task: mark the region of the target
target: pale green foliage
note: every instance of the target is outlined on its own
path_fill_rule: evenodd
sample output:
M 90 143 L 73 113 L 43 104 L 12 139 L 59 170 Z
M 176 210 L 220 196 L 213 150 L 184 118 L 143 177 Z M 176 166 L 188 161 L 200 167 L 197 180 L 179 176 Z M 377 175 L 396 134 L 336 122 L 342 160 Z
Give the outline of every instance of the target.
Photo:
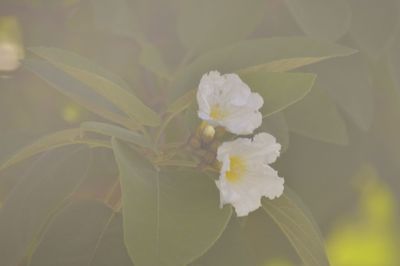
M 98 122 L 83 122 L 81 126 L 82 131 L 86 131 L 98 133 L 106 136 L 113 137 L 123 140 L 127 142 L 132 143 L 145 148 L 151 148 L 152 146 L 151 142 L 146 137 L 139 133 L 130 131 L 124 128 L 120 127 L 110 124 Z
M 0 260 L 3 265 L 19 265 L 25 260 L 29 261 L 38 244 L 43 233 L 47 229 L 47 225 L 58 212 L 68 203 L 72 200 L 72 195 L 87 176 L 92 161 L 90 150 L 80 147 L 71 149 L 70 147 L 54 153 L 48 153 L 40 156 L 30 168 L 28 173 L 20 179 L 17 185 L 7 199 L 7 203 L 1 210 L 0 244 L 3 248 L 0 251 Z M 47 186 L 43 189 L 44 184 Z M 85 169 L 83 173 L 81 169 Z
M 228 222 L 232 212 L 229 206 L 220 211 L 218 192 L 214 182 L 199 171 L 191 170 L 157 169 L 148 162 L 142 156 L 119 141 L 113 141 L 113 147 L 119 167 L 122 185 L 125 241 L 128 251 L 136 265 L 164 265 L 168 266 L 185 265 L 204 253 L 218 238 Z
M 358 127 L 365 131 L 369 130 L 372 124 L 374 111 L 374 95 L 372 83 L 368 76 L 368 68 L 365 66 L 366 62 L 359 54 L 349 57 L 341 58 L 330 60 L 317 65 L 319 66 L 310 66 L 309 70 L 317 74 L 316 86 L 326 89 L 328 96 L 330 96 L 338 106 L 341 109 L 350 117 Z
M 325 266 L 329 265 L 328 259 L 325 254 L 323 239 L 318 230 L 315 222 L 296 195 L 287 186 L 283 195 L 278 199 L 273 201 L 263 200 L 263 209 L 268 213 L 286 235 L 301 258 L 304 264 L 308 266 Z
M 71 53 L 53 48 L 36 48 L 31 50 L 47 61 L 31 59 L 24 64 L 35 73 L 57 87 L 63 93 L 107 119 L 124 127 L 98 122 L 87 122 L 82 124 L 80 129 L 74 131 L 79 136 L 90 132 L 114 138 L 113 149 L 120 172 L 122 194 L 125 244 L 129 254 L 135 265 L 186 265 L 206 253 L 220 237 L 231 216 L 230 206 L 219 210 L 219 201 L 217 189 L 213 181 L 200 169 L 189 169 L 190 162 L 172 160 L 161 163 L 181 165 L 186 169 L 158 167 L 156 162 L 147 161 L 142 152 L 148 148 L 157 154 L 160 147 L 157 146 L 169 124 L 190 107 L 196 108 L 193 103 L 195 96 L 194 91 L 189 91 L 167 106 L 164 113 L 164 120 L 158 130 L 155 139 L 148 135 L 146 126 L 156 126 L 160 123 L 158 115 L 139 101 L 132 93 L 124 81 L 100 68 L 94 64 Z M 319 95 L 319 90 L 307 96 L 312 89 L 316 76 L 311 73 L 285 73 L 285 71 L 337 56 L 341 56 L 353 53 L 351 49 L 305 38 L 275 38 L 240 43 L 224 51 L 211 53 L 199 58 L 178 74 L 172 83 L 176 92 L 186 92 L 179 89 L 180 84 L 188 84 L 194 73 L 206 68 L 212 61 L 219 62 L 223 69 L 238 69 L 242 79 L 255 91 L 261 94 L 265 100 L 263 115 L 277 118 L 267 125 L 268 131 L 275 133 L 286 149 L 288 144 L 288 129 L 314 138 L 337 143 L 346 142 L 344 125 L 337 126 L 337 121 L 343 123 L 333 104 L 327 103 L 327 113 L 319 113 L 318 122 L 326 121 L 334 130 L 324 131 L 326 124 L 319 125 L 320 131 L 315 130 L 313 120 L 306 124 L 301 122 L 308 110 L 294 111 L 300 108 L 304 97 L 307 108 L 312 106 L 314 95 Z M 20 161 L 49 148 L 75 143 L 70 136 L 59 133 L 60 140 L 51 136 L 40 141 L 44 144 L 29 147 L 20 153 L 4 166 Z M 303 257 L 302 246 L 307 245 L 309 240 L 300 234 L 292 243 Z M 248 49 L 259 50 L 260 57 L 246 56 L 240 52 Z M 314 244 L 320 248 L 315 255 L 324 258 L 323 247 L 318 243 Z M 234 61 L 227 57 L 232 52 L 242 60 Z M 280 111 L 293 105 L 285 114 L 288 124 Z M 320 99 L 330 99 L 323 96 L 317 96 L 316 102 L 320 103 Z M 282 225 L 283 230 L 286 234 L 289 225 Z M 127 147 L 127 142 L 140 149 Z M 294 114 L 299 114 L 299 118 L 292 118 Z M 281 212 L 286 213 L 286 209 L 282 208 Z M 132 129 L 140 130 L 133 133 Z
M 82 137 L 82 132 L 79 128 L 77 129 L 68 129 L 53 133 L 49 135 L 45 136 L 31 144 L 19 150 L 6 161 L 0 165 L 0 171 L 5 169 L 13 165 L 43 152 L 58 148 L 65 146 L 77 144 L 86 144 L 92 147 L 106 147 L 110 146 L 106 142 L 99 140 Z
M 344 145 L 348 143 L 348 137 L 345 123 L 338 111 L 334 103 L 323 89 L 315 87 L 311 93 L 302 101 L 285 110 L 285 115 L 290 130 L 305 136 L 315 139 L 332 143 Z
M 341 108 L 361 129 L 371 129 L 374 108 L 373 93 L 364 71 L 357 71 L 358 61 L 346 68 L 341 67 L 341 60 L 357 60 L 350 56 L 357 50 L 329 42 L 338 40 L 350 32 L 350 37 L 371 53 L 390 42 L 391 27 L 382 33 L 385 38 L 374 40 L 357 24 L 351 25 L 351 6 L 344 0 L 336 1 L 288 0 L 284 3 L 302 31 L 311 37 L 280 37 L 266 38 L 260 26 L 265 18 L 265 1 L 253 0 L 249 2 L 221 0 L 204 2 L 175 0 L 168 3 L 119 0 L 111 3 L 107 1 L 90 1 L 96 29 L 134 41 L 138 49 L 134 76 L 145 76 L 138 82 L 127 81 L 89 60 L 75 53 L 57 48 L 37 47 L 29 49 L 32 55 L 22 63 L 25 67 L 63 94 L 106 121 L 83 122 L 79 128 L 64 130 L 46 136 L 19 151 L 1 166 L 0 171 L 36 155 L 68 145 L 79 144 L 105 148 L 116 160 L 119 179 L 106 194 L 122 199 L 122 213 L 94 202 L 68 204 L 70 194 L 80 179 L 72 179 L 64 191 L 60 185 L 53 191 L 61 193 L 56 197 L 49 197 L 62 205 L 31 205 L 41 212 L 19 248 L 0 258 L 0 264 L 31 261 L 33 265 L 59 265 L 76 255 L 75 265 L 105 265 L 119 262 L 123 265 L 150 266 L 175 266 L 256 265 L 257 259 L 247 244 L 246 221 L 238 220 L 232 213 L 230 206 L 220 208 L 218 191 L 214 181 L 218 174 L 207 170 L 200 158 L 195 160 L 187 148 L 188 137 L 194 134 L 200 121 L 197 116 L 196 89 L 202 75 L 215 69 L 223 73 L 236 72 L 249 87 L 264 98 L 265 103 L 262 109 L 265 124 L 258 130 L 272 133 L 288 152 L 292 132 L 314 140 L 335 144 L 347 144 L 349 139 L 345 122 L 337 107 Z M 329 264 L 318 227 L 309 213 L 290 189 L 285 188 L 284 196 L 275 200 L 263 200 L 263 207 L 280 228 L 306 265 L 324 266 Z M 159 6 L 171 5 L 176 17 L 174 21 L 176 43 L 151 41 L 157 34 L 147 32 L 156 21 L 157 13 L 152 13 Z M 62 233 L 65 227 L 69 227 L 73 236 L 88 239 L 83 253 L 82 245 Z M 83 231 L 77 223 L 67 221 L 76 215 L 90 227 Z M 15 198 L 27 192 L 24 180 L 14 194 Z M 355 22 L 367 13 L 359 10 L 355 15 Z M 24 232 L 26 223 L 15 227 L 15 231 Z M 12 231 L 7 235 L 11 240 L 20 236 Z M 172 57 L 175 48 L 181 52 L 177 58 Z M 316 67 L 304 67 L 327 60 Z M 114 165 L 114 159 L 108 158 L 107 164 Z M 301 68 L 301 72 L 288 72 Z M 284 177 L 289 180 L 298 176 Z
M 280 111 L 300 100 L 309 93 L 314 84 L 316 76 L 314 74 L 306 73 L 287 73 L 267 72 L 260 70 L 262 71 L 254 71 L 240 75 L 241 77 L 251 88 L 262 96 L 264 100 L 264 105 L 262 109 L 262 113 L 264 117 Z
M 252 33 L 263 18 L 265 11 L 266 3 L 261 0 L 250 0 L 245 2 L 240 0 L 225 0 L 205 1 L 201 5 L 197 5 L 196 0 L 184 0 L 179 7 L 178 26 L 178 34 L 184 45 L 191 53 L 197 53 L 201 51 L 226 45 L 232 42 L 240 40 Z M 233 23 L 237 26 L 232 27 Z M 240 21 L 240 23 L 235 22 Z
M 301 28 L 307 35 L 318 38 L 334 41 L 338 40 L 341 37 L 346 34 L 350 27 L 352 14 L 347 0 L 337 0 L 333 1 L 329 0 L 285 0 L 286 3 L 289 9 Z
M 161 123 L 157 114 L 141 102 L 133 93 L 128 91 L 129 89 L 127 85 L 120 79 L 111 74 L 105 74 L 105 71 L 86 60 L 72 53 L 58 49 L 40 47 L 31 49 L 34 53 L 42 57 L 59 68 L 63 70 L 71 76 L 85 84 L 93 91 L 111 102 L 118 108 L 132 118 L 138 123 L 151 126 L 155 126 Z
M 116 213 L 112 210 L 99 202 L 93 201 L 83 201 L 68 204 L 61 213 L 57 215 L 45 233 L 41 242 L 37 248 L 30 265 L 37 266 L 71 265 L 72 262 L 74 266 L 108 265 L 133 266 L 127 253 L 122 240 L 122 232 L 121 228 L 122 218 L 120 213 Z M 80 246 L 81 237 L 85 239 L 85 249 Z M 63 228 L 67 225 L 69 230 L 64 232 Z M 105 251 L 113 256 L 105 256 Z M 119 238 L 113 237 L 117 234 Z
M 281 152 L 285 152 L 288 149 L 290 141 L 289 130 L 287 122 L 285 117 L 283 113 L 281 112 L 277 112 L 279 113 L 275 113 L 268 116 L 263 119 L 263 123 L 259 129 L 257 130 L 260 132 L 267 132 L 271 134 L 277 138 L 277 142 L 281 144 L 282 147 Z
M 227 47 L 210 51 L 197 58 L 183 69 L 177 73 L 175 78 L 170 87 L 173 88 L 172 96 L 177 97 L 185 91 L 196 88 L 198 81 L 203 74 L 211 70 L 217 70 L 221 72 L 233 72 L 252 71 L 255 69 L 264 68 L 270 72 L 281 72 L 290 70 L 331 58 L 350 55 L 356 52 L 355 50 L 345 47 L 327 42 L 301 37 L 283 37 L 281 38 L 271 38 L 247 40 L 235 43 Z

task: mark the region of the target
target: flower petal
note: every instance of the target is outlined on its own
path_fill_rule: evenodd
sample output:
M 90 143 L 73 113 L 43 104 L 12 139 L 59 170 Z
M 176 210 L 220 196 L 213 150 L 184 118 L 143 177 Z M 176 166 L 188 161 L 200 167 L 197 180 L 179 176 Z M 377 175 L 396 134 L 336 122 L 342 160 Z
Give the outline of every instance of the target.
M 197 94 L 197 100 L 199 108 L 198 114 L 201 119 L 206 121 L 215 126 L 222 126 L 232 133 L 242 135 L 250 134 L 262 124 L 262 115 L 258 110 L 261 108 L 264 102 L 261 96 L 256 93 L 252 93 L 250 89 L 240 78 L 237 74 L 228 74 L 222 75 L 216 71 L 212 71 L 201 78 Z
M 264 132 L 256 135 L 253 140 L 253 143 L 255 146 L 262 147 L 262 151 L 264 154 L 264 156 L 266 163 L 270 164 L 276 161 L 277 157 L 279 157 L 281 148 L 280 144 L 276 142 L 276 138 L 270 134 Z
M 230 132 L 239 135 L 248 135 L 252 133 L 256 129 L 261 126 L 262 122 L 262 116 L 260 112 L 255 112 L 252 110 L 241 110 L 236 112 L 230 116 L 221 121 L 220 124 L 226 128 Z
M 215 182 L 220 191 L 221 205 L 228 204 L 232 204 L 238 216 L 244 216 L 257 209 L 261 206 L 261 197 L 266 197 L 273 199 L 282 195 L 284 188 L 284 179 L 278 176 L 278 173 L 267 164 L 275 160 L 279 154 L 280 146 L 276 141 L 274 137 L 267 133 L 260 133 L 255 136 L 253 140 L 246 138 L 239 138 L 233 141 L 223 143 L 219 148 L 217 152 L 217 158 L 222 164 L 219 180 Z M 231 178 L 234 174 L 235 178 Z M 240 159 L 240 164 L 237 163 Z

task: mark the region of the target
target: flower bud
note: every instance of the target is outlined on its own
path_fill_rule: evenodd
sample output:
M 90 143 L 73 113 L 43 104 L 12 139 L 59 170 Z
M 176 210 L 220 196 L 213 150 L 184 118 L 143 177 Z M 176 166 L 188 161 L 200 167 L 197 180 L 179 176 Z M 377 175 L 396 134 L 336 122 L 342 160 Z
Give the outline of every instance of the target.
M 203 129 L 202 134 L 202 139 L 204 143 L 209 143 L 214 139 L 215 133 L 215 128 L 210 125 L 208 125 Z

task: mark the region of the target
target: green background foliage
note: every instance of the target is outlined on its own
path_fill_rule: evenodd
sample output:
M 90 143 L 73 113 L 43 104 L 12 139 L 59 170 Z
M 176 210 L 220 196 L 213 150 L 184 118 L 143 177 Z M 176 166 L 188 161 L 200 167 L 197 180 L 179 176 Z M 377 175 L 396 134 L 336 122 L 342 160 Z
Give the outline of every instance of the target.
M 400 134 L 400 58 L 399 3 L 395 0 L 376 1 L 340 0 L 250 0 L 173 0 L 169 1 L 151 0 L 84 1 L 78 0 L 3 0 L 0 4 L 0 43 L 7 41 L 26 51 L 21 68 L 12 72 L 0 72 L 0 264 L 7 266 L 50 265 L 193 266 L 255 265 L 364 265 L 367 261 L 379 265 L 399 265 L 398 249 L 400 237 L 396 227 L 400 191 L 399 172 L 400 148 L 398 138 Z M 196 113 L 195 91 L 202 75 L 211 70 L 237 73 L 254 90 L 265 98 L 263 126 L 257 130 L 272 133 L 283 146 L 282 155 L 274 166 L 285 179 L 285 194 L 273 201 L 264 199 L 262 208 L 244 218 L 237 218 L 229 205 L 220 210 L 218 191 L 214 182 L 219 174 L 205 169 L 206 160 L 214 155 L 212 149 L 199 151 L 196 158 L 186 145 L 200 123 Z M 17 26 L 7 27 L 7 17 L 19 22 Z

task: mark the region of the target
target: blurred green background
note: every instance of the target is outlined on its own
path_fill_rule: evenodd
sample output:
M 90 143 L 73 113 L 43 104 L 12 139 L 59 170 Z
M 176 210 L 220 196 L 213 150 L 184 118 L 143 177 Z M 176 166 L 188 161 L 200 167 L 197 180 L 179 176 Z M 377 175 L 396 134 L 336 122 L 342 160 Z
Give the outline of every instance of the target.
M 306 36 L 340 44 L 360 51 L 354 55 L 329 60 L 301 68 L 301 72 L 312 72 L 318 75 L 315 87 L 305 99 L 284 111 L 265 118 L 266 130 L 276 135 L 279 141 L 287 148 L 276 165 L 280 173 L 305 202 L 321 227 L 332 266 L 371 265 L 393 266 L 400 265 L 400 234 L 399 230 L 400 186 L 400 2 L 396 0 L 253 0 L 249 1 L 231 0 L 164 0 L 0 0 L 0 43 L 10 43 L 15 46 L 20 58 L 32 56 L 26 48 L 36 46 L 50 46 L 72 51 L 89 59 L 123 78 L 145 103 L 157 110 L 163 109 L 168 93 L 167 85 L 173 72 L 205 53 L 247 39 L 288 36 Z M 21 238 L 28 237 L 31 228 L 20 221 L 34 221 L 44 203 L 67 193 L 64 188 L 74 186 L 68 181 L 56 182 L 51 176 L 67 181 L 72 169 L 85 169 L 84 160 L 91 160 L 87 178 L 73 194 L 73 199 L 103 201 L 117 177 L 117 170 L 109 150 L 98 149 L 95 153 L 87 149 L 85 159 L 75 156 L 73 147 L 49 156 L 51 168 L 43 167 L 43 158 L 36 158 L 0 174 L 0 202 L 4 203 L 12 195 L 10 202 L 15 204 L 8 214 L 11 220 L 0 223 L 3 231 L 20 232 Z M 4 160 L 17 149 L 45 134 L 64 128 L 77 127 L 84 121 L 101 119 L 61 94 L 22 66 L 15 71 L 0 71 L 0 161 Z M 300 265 L 293 249 L 271 222 L 271 227 L 261 227 L 251 216 L 245 225 L 254 238 L 263 238 L 253 250 L 259 260 L 267 266 Z M 121 237 L 108 244 L 115 248 L 95 265 L 112 265 L 112 258 L 117 258 L 119 265 L 129 265 L 123 255 L 117 254 L 121 247 Z M 68 162 L 56 170 L 57 158 L 69 157 Z M 89 219 L 75 225 L 78 229 L 93 221 Z M 70 227 L 72 223 L 58 224 L 62 228 Z M 48 252 L 44 246 L 41 256 L 45 257 Z M 0 243 L 0 249 L 8 244 L 6 240 Z M 20 266 L 26 262 L 22 257 Z M 120 222 L 116 220 L 116 231 Z

